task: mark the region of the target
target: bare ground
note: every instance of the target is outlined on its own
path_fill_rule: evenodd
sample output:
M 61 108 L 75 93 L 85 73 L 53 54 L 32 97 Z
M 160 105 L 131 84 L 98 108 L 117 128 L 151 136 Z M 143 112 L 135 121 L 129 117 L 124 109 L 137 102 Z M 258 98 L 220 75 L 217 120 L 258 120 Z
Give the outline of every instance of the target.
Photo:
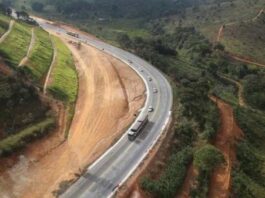
M 13 158 L 3 159 L 0 165 L 0 187 L 2 196 L 26 198 L 53 197 L 52 192 L 57 189 L 61 182 L 76 178 L 77 174 L 81 173 L 82 169 L 92 162 L 98 157 L 122 134 L 125 129 L 134 119 L 134 115 L 144 103 L 145 97 L 145 87 L 140 77 L 136 75 L 134 71 L 119 61 L 89 46 L 82 46 L 81 50 L 77 50 L 75 46 L 68 44 L 75 58 L 78 67 L 80 84 L 79 85 L 79 94 L 76 107 L 76 113 L 70 130 L 69 139 L 66 141 L 62 141 L 62 134 L 58 133 L 54 133 L 50 136 L 31 145 L 21 153 L 19 157 L 14 156 Z
M 176 198 L 189 198 L 189 195 L 191 191 L 193 186 L 194 186 L 196 181 L 196 177 L 198 176 L 198 172 L 192 164 L 191 164 L 189 168 L 188 169 L 185 180 L 184 181 L 182 188 L 179 194 L 177 194 Z
M 243 136 L 243 132 L 238 126 L 235 120 L 233 113 L 233 108 L 229 105 L 223 101 L 214 97 L 210 97 L 217 105 L 219 109 L 221 117 L 221 127 L 215 140 L 214 144 L 223 154 L 226 162 L 224 166 L 219 167 L 213 172 L 210 183 L 209 193 L 208 197 L 213 198 L 227 198 L 230 196 L 231 176 L 231 171 L 234 164 L 236 160 L 236 142 Z

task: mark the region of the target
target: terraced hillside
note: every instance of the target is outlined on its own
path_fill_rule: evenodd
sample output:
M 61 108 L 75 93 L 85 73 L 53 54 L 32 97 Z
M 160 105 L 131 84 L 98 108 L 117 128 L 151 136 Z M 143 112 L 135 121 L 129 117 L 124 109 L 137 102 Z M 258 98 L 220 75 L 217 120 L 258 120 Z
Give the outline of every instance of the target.
M 39 27 L 34 29 L 35 37 L 35 41 L 33 46 L 32 51 L 28 59 L 23 67 L 26 72 L 29 76 L 34 82 L 35 83 L 41 87 L 43 86 L 46 75 L 47 74 L 52 62 L 53 56 L 53 47 L 51 39 L 49 34 Z
M 3 58 L 4 56 L 5 61 L 8 65 L 14 69 L 18 66 L 20 62 L 27 54 L 31 39 L 31 26 L 27 24 L 20 22 L 21 23 L 16 22 L 12 30 L 5 40 L 1 43 L 0 48 L 0 53 Z
M 59 118 L 56 119 L 57 113 L 62 113 L 63 108 L 70 112 L 60 116 L 67 116 L 67 124 L 69 125 L 73 116 L 75 101 L 76 101 L 78 84 L 77 79 L 77 74 L 72 57 L 65 45 L 54 36 L 53 40 L 49 34 L 39 27 L 33 26 L 21 21 L 15 21 L 14 25 L 9 34 L 5 37 L 0 45 L 0 55 L 3 61 L 0 66 L 0 101 L 1 105 L 0 124 L 0 154 L 8 154 L 24 146 L 28 143 L 51 132 L 56 123 Z M 3 35 L 8 30 L 10 18 L 0 14 L 0 20 L 1 24 L 5 24 L 1 30 Z M 43 88 L 46 79 L 53 91 L 48 97 L 44 96 L 41 89 L 36 89 L 36 87 Z M 52 98 L 66 103 L 65 107 L 61 107 L 59 112 Z M 58 52 L 55 58 L 54 46 Z M 53 66 L 51 71 L 49 76 L 50 66 Z M 56 60 L 54 65 L 52 65 L 53 59 Z M 71 103 L 71 108 L 67 105 Z
M 64 101 L 68 103 L 74 103 L 76 99 L 77 95 L 78 80 L 77 78 L 76 71 L 71 53 L 70 51 L 60 39 L 56 37 L 53 37 L 54 43 L 55 43 L 56 57 L 51 73 L 50 77 L 50 81 L 48 83 L 48 88 L 49 92 L 53 94 L 55 98 Z
M 0 19 L 0 36 L 1 36 L 8 30 L 9 26 L 10 18 L 5 16 L 1 16 Z

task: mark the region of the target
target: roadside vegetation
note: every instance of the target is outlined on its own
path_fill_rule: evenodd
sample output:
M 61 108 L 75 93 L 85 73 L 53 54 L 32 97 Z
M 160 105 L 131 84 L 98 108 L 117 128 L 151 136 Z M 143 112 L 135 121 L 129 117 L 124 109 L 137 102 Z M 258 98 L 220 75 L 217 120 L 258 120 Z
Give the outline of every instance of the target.
M 35 42 L 31 53 L 25 65 L 26 66 L 22 66 L 22 70 L 26 73 L 33 82 L 41 87 L 43 86 L 44 79 L 51 65 L 53 57 L 53 48 L 51 39 L 48 33 L 39 27 L 34 29 L 35 35 Z
M 78 81 L 77 72 L 74 63 L 73 58 L 70 51 L 67 47 L 59 38 L 55 37 L 53 37 L 54 42 L 57 50 L 57 54 L 55 64 L 53 67 L 50 79 L 51 79 L 51 83 L 49 85 L 48 89 L 51 94 L 56 98 L 70 104 L 75 102 L 77 96 L 78 88 Z
M 39 97 L 37 92 L 32 86 L 26 85 L 21 81 L 17 80 L 13 77 L 7 77 L 0 73 L 0 108 L 1 112 L 0 117 L 1 122 L 0 125 L 0 140 L 1 154 L 8 154 L 15 150 L 15 148 L 20 147 L 31 141 L 39 133 L 43 134 L 48 131 L 41 129 L 45 126 L 42 124 L 40 125 L 36 124 L 42 122 L 45 120 L 50 120 L 47 124 L 47 127 L 51 122 L 52 112 L 50 112 L 50 108 L 45 103 L 44 105 Z
M 21 60 L 26 56 L 31 39 L 31 26 L 22 22 L 16 22 L 14 25 L 13 29 L 4 41 L 0 45 L 0 53 L 3 58 L 4 56 L 5 61 L 8 65 L 14 69 L 18 66 Z
M 10 18 L 4 15 L 0 15 L 0 37 L 8 30 L 10 21 Z
M 239 103 L 237 85 L 228 80 L 229 78 L 242 83 L 244 91 L 244 96 L 249 104 L 259 109 L 262 109 L 263 103 L 262 97 L 263 77 L 263 69 L 253 66 L 231 61 L 226 55 L 225 51 L 225 47 L 220 44 L 213 45 L 193 27 L 177 27 L 172 34 L 162 32 L 158 35 L 154 35 L 151 39 L 146 38 L 130 37 L 128 35 L 120 34 L 117 39 L 120 46 L 137 54 L 149 61 L 170 76 L 177 83 L 178 96 L 181 107 L 178 112 L 182 112 L 178 118 L 176 131 L 176 139 L 185 145 L 190 145 L 192 149 L 192 156 L 193 165 L 199 172 L 194 185 L 189 193 L 191 197 L 206 197 L 209 191 L 210 179 L 214 168 L 222 164 L 225 160 L 219 150 L 209 145 L 214 139 L 219 128 L 219 114 L 214 103 L 209 100 L 209 95 L 214 95 L 228 102 L 236 108 Z M 163 177 L 157 178 L 144 179 L 142 185 L 144 189 L 154 195 L 161 193 L 165 197 L 175 197 L 171 195 L 178 192 L 182 189 L 177 185 L 185 180 L 180 176 L 174 179 L 169 179 L 168 187 L 158 192 L 160 188 L 153 188 L 154 184 L 160 186 L 159 182 L 164 183 Z M 178 145 L 171 154 L 174 155 L 184 149 Z M 233 185 L 237 189 L 240 181 L 233 177 Z M 207 167 L 209 162 L 215 162 L 210 169 L 203 169 L 200 167 Z M 167 172 L 171 160 L 169 160 L 162 173 Z M 254 120 L 253 125 L 249 128 L 255 128 Z M 235 195 L 241 194 L 236 190 Z M 240 124 L 241 129 L 246 127 Z M 246 111 L 244 116 L 249 116 Z M 264 125 L 259 127 L 264 130 Z M 261 197 L 261 193 L 256 197 Z M 200 160 L 200 165 L 197 164 Z
M 141 183 L 144 190 L 156 197 L 174 197 L 181 189 L 188 168 L 190 164 L 198 170 L 198 175 L 195 179 L 195 184 L 189 193 L 190 197 L 203 198 L 207 196 L 211 174 L 216 167 L 222 164 L 224 160 L 219 150 L 212 145 L 220 126 L 219 119 L 219 113 L 216 106 L 209 96 L 215 96 L 230 104 L 235 109 L 235 118 L 245 135 L 238 143 L 236 151 L 237 157 L 232 176 L 232 186 L 231 191 L 235 197 L 264 197 L 265 192 L 264 187 L 265 181 L 264 177 L 265 163 L 264 137 L 265 121 L 264 68 L 239 62 L 233 61 L 227 51 L 249 57 L 256 60 L 263 61 L 264 49 L 264 13 L 254 20 L 260 9 L 264 8 L 264 0 L 240 0 L 226 1 L 200 0 L 196 1 L 190 0 L 171 1 L 167 0 L 133 1 L 128 0 L 68 1 L 59 0 L 55 1 L 26 1 L 14 2 L 19 8 L 31 10 L 53 18 L 62 19 L 72 23 L 110 42 L 134 53 L 147 60 L 169 76 L 176 86 L 175 104 L 174 143 L 171 147 L 169 156 L 162 167 L 159 175 L 148 175 L 144 177 Z M 61 45 L 59 40 L 55 39 L 58 50 L 58 61 L 52 75 L 49 90 L 55 97 L 69 103 L 74 102 L 76 95 L 76 79 L 70 58 L 70 53 Z M 242 85 L 246 105 L 239 107 L 239 89 L 238 84 Z M 220 44 L 216 42 L 218 31 L 221 25 L 225 25 L 225 34 Z M 67 73 L 65 77 L 60 76 L 62 72 Z
M 75 105 L 77 97 L 78 91 L 78 76 L 72 55 L 70 51 L 67 47 L 62 40 L 57 37 L 52 37 L 56 49 L 56 57 L 55 62 L 53 66 L 48 84 L 48 92 L 55 98 L 63 102 L 65 106 L 67 113 L 67 120 L 65 134 L 65 138 L 67 138 L 69 130 L 75 111 Z

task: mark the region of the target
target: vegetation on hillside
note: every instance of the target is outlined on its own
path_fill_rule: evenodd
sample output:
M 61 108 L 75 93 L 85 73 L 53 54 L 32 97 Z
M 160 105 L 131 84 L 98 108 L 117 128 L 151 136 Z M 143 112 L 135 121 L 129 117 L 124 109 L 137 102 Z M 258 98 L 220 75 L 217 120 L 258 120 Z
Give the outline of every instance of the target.
M 28 76 L 29 74 L 29 78 L 33 80 L 37 85 L 42 86 L 43 84 L 44 79 L 49 69 L 52 62 L 53 56 L 53 48 L 50 36 L 47 32 L 40 28 L 35 28 L 34 30 L 35 36 L 35 40 L 33 48 L 31 54 L 28 59 L 25 66 L 21 69 L 25 71 Z
M 22 23 L 15 23 L 13 29 L 7 37 L 0 45 L 0 54 L 3 58 L 4 56 L 5 61 L 8 65 L 14 69 L 18 66 L 21 60 L 26 56 L 31 39 L 31 28 L 29 25 Z
M 233 193 L 239 197 L 263 197 L 265 192 L 265 173 L 264 169 L 265 165 L 265 149 L 264 145 L 265 137 L 264 131 L 265 125 L 265 113 L 246 108 L 238 108 L 236 112 L 236 117 L 241 127 L 244 131 L 245 135 L 241 142 L 238 143 L 237 151 L 237 155 L 238 163 L 234 170 L 233 177 Z
M 265 38 L 264 34 L 265 28 L 265 12 L 261 12 L 263 13 L 256 19 L 239 22 L 236 23 L 232 25 L 228 25 L 224 27 L 224 33 L 221 42 L 225 45 L 227 50 L 232 53 L 245 58 L 246 59 L 254 60 L 254 61 L 265 64 L 264 57 L 264 52 L 265 54 L 264 48 Z
M 0 15 L 0 37 L 8 30 L 9 26 L 10 18 L 6 16 L 2 15 Z
M 90 32 L 142 57 L 170 76 L 176 85 L 177 96 L 175 102 L 176 107 L 175 112 L 176 122 L 174 139 L 178 143 L 173 145 L 169 157 L 158 178 L 146 177 L 141 184 L 145 190 L 158 197 L 173 197 L 180 188 L 184 180 L 188 165 L 192 162 L 199 170 L 199 174 L 196 180 L 196 184 L 190 193 L 190 197 L 206 197 L 208 190 L 209 179 L 213 168 L 222 163 L 223 159 L 219 151 L 210 145 L 215 136 L 219 126 L 219 115 L 216 107 L 213 102 L 209 99 L 209 95 L 214 95 L 230 103 L 236 110 L 236 118 L 245 135 L 238 144 L 237 151 L 237 158 L 238 162 L 234 168 L 232 178 L 233 183 L 232 190 L 235 197 L 262 197 L 265 193 L 264 183 L 265 157 L 265 151 L 263 147 L 265 122 L 264 69 L 254 66 L 232 61 L 227 55 L 226 51 L 230 51 L 259 60 L 263 61 L 264 43 L 264 18 L 263 14 L 255 20 L 251 20 L 264 5 L 264 0 L 235 0 L 231 1 L 223 0 L 218 1 L 212 0 L 176 0 L 151 0 L 147 1 L 133 0 L 72 0 L 68 1 L 58 0 L 38 0 L 26 1 L 14 1 L 16 6 L 23 10 L 32 10 L 36 13 L 69 21 Z M 51 84 L 49 91 L 57 98 L 69 102 L 74 102 L 76 95 L 76 77 L 70 54 L 62 45 L 59 40 L 55 39 L 58 49 L 58 61 L 53 72 Z M 238 84 L 242 84 L 243 90 L 243 96 L 246 101 L 246 107 L 238 107 Z M 223 40 L 218 44 L 209 41 L 215 41 L 219 27 L 227 23 Z M 62 72 L 66 72 L 67 76 L 61 76 Z
M 52 70 L 51 77 L 51 83 L 49 87 L 48 86 L 49 91 L 53 94 L 54 97 L 67 103 L 74 103 L 76 99 L 78 90 L 78 81 L 77 72 L 74 63 L 73 58 L 70 51 L 60 39 L 56 37 L 53 37 L 53 38 L 57 52 L 55 63 Z
M 41 137 L 45 135 L 50 132 L 55 125 L 55 120 L 51 118 L 47 118 L 42 121 L 37 123 L 22 130 L 13 135 L 11 135 L 4 139 L 0 141 L 0 156 L 11 154 L 13 152 L 23 147 L 33 140 Z
M 53 56 L 53 48 L 51 39 L 48 33 L 35 25 L 26 12 L 16 12 L 20 20 L 15 20 L 15 24 L 12 30 L 0 45 L 0 55 L 4 60 L 0 68 L 0 121 L 0 156 L 10 154 L 25 146 L 29 143 L 48 134 L 56 124 L 56 119 L 53 111 L 50 105 L 51 100 L 44 97 L 37 87 L 42 87 L 43 83 L 51 64 Z M 71 104 L 71 108 L 66 107 L 69 112 L 67 124 L 69 124 L 73 116 L 74 103 L 76 99 L 77 91 L 77 76 L 72 58 L 70 53 L 66 47 L 62 42 L 56 41 L 56 45 L 58 48 L 58 55 L 53 75 L 53 87 L 55 91 L 58 86 L 58 90 L 68 97 L 58 99 Z M 9 23 L 9 17 L 0 15 L 0 30 L 7 31 Z M 32 35 L 31 31 L 34 27 L 34 39 L 32 51 L 27 55 Z M 9 15 L 8 8 L 0 4 L 0 12 Z M 25 65 L 18 66 L 25 56 Z M 69 83 L 74 89 L 68 88 Z

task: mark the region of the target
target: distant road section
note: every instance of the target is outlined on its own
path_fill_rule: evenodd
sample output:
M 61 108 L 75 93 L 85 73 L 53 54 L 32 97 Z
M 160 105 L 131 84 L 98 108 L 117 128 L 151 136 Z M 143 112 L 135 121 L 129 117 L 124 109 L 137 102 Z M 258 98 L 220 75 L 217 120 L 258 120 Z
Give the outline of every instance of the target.
M 79 42 L 96 47 L 97 49 L 101 50 L 110 55 L 119 59 L 127 64 L 141 76 L 145 83 L 147 91 L 147 99 L 144 107 L 141 111 L 140 116 L 148 112 L 148 108 L 152 107 L 154 111 L 149 113 L 149 122 L 135 141 L 129 141 L 126 133 L 122 136 L 120 140 L 95 162 L 87 168 L 86 172 L 60 197 L 67 198 L 98 198 L 113 197 L 119 188 L 137 168 L 157 141 L 167 126 L 170 119 L 173 100 L 173 96 L 171 86 L 161 72 L 147 62 L 136 56 L 119 48 L 115 47 L 84 34 L 79 33 L 77 37 L 72 38 Z M 40 25 L 46 30 L 55 32 L 63 36 L 69 36 L 66 29 L 37 19 Z M 157 89 L 157 93 L 153 91 Z

